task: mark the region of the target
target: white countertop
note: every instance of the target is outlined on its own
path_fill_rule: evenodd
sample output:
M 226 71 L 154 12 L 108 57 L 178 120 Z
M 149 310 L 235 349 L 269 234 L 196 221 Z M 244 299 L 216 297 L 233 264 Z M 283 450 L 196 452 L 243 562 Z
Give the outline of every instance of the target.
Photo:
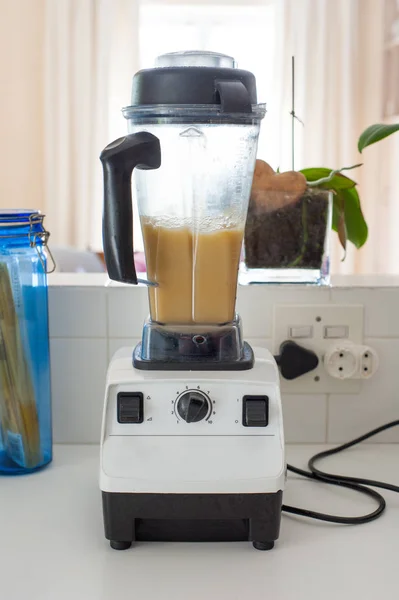
M 340 526 L 288 516 L 283 517 L 280 538 L 271 552 L 256 552 L 249 543 L 184 544 L 168 543 L 141 543 L 124 552 L 112 551 L 103 536 L 101 497 L 97 486 L 98 450 L 96 446 L 55 446 L 53 464 L 43 471 L 29 476 L 0 478 L 0 597 L 5 600 L 106 600 L 110 599 L 215 600 L 271 599 L 277 600 L 370 600 L 382 597 L 388 600 L 398 597 L 399 543 L 399 494 L 384 492 L 389 507 L 379 520 L 362 526 Z M 353 492 L 289 476 L 284 502 L 320 511 L 349 515 L 361 514 L 373 508 L 372 501 Z M 345 474 L 372 477 L 399 484 L 399 445 L 369 445 L 358 447 L 325 461 L 324 467 Z M 324 447 L 312 445 L 288 446 L 288 460 L 297 466 L 305 466 L 307 458 Z
M 130 285 L 110 280 L 106 272 L 95 273 L 89 272 L 56 272 L 48 275 L 48 283 L 50 287 L 54 286 L 93 287 L 131 287 Z M 395 288 L 399 287 L 399 275 L 381 274 L 367 275 L 331 274 L 331 287 L 346 288 L 358 287 L 367 288 Z M 325 289 L 329 286 L 320 286 L 309 284 L 298 284 L 284 284 L 284 288 L 304 288 L 309 287 L 315 289 Z M 268 291 L 272 288 L 281 289 L 281 284 L 269 284 L 267 287 Z M 257 288 L 257 283 L 250 286 Z M 145 274 L 141 273 L 139 275 L 145 277 Z M 138 285 L 137 287 L 146 287 Z

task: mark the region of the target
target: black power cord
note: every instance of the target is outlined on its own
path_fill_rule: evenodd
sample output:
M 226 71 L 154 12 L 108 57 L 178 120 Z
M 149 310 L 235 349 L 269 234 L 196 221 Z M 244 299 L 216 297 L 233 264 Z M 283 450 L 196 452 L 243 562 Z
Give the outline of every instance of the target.
M 320 460 L 343 451 L 379 433 L 391 428 L 399 425 L 399 420 L 395 420 L 379 427 L 351 441 L 331 449 L 318 453 L 312 457 L 308 462 L 309 471 L 303 470 L 288 464 L 287 469 L 292 472 L 311 479 L 331 485 L 336 485 L 350 489 L 368 496 L 376 500 L 378 506 L 374 511 L 365 515 L 353 517 L 345 517 L 321 513 L 301 508 L 283 505 L 282 510 L 286 512 L 315 519 L 334 523 L 354 525 L 366 523 L 374 520 L 381 516 L 387 506 L 384 497 L 378 492 L 370 488 L 376 487 L 385 489 L 399 493 L 399 486 L 379 481 L 368 479 L 334 474 L 323 471 L 315 467 L 315 463 Z

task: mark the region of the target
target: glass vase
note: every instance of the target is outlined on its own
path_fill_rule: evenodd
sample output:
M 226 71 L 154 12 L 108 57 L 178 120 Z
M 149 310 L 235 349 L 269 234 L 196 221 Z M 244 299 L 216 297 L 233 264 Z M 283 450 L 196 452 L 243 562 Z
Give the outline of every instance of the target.
M 332 192 L 318 188 L 308 187 L 299 199 L 273 209 L 273 202 L 267 203 L 267 193 L 273 194 L 274 206 L 277 192 L 273 190 L 266 192 L 266 201 L 259 203 L 250 200 L 244 239 L 244 255 L 240 270 L 240 284 L 261 283 L 265 284 L 288 283 L 328 285 L 330 280 L 330 263 L 329 248 L 332 214 Z

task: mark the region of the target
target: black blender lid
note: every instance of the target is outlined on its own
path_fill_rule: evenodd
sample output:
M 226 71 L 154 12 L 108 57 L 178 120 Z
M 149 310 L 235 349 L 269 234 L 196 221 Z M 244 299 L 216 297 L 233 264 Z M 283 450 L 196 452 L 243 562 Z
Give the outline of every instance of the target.
M 157 59 L 154 68 L 141 70 L 134 75 L 132 86 L 131 105 L 122 111 L 126 118 L 141 118 L 161 116 L 191 116 L 202 115 L 208 112 L 232 116 L 242 114 L 259 120 L 265 115 L 265 105 L 257 103 L 256 80 L 251 72 L 236 68 L 235 60 L 229 56 L 212 52 L 194 51 L 166 53 Z

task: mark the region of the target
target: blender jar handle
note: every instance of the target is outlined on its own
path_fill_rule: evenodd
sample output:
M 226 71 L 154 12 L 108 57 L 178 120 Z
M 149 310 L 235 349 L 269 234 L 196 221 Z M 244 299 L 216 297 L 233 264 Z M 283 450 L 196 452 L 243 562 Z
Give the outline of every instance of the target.
M 220 100 L 221 108 L 222 112 L 227 113 L 252 113 L 252 107 L 249 93 L 246 87 L 241 81 L 233 80 L 215 80 L 215 88 Z
M 131 180 L 132 173 L 134 168 L 147 169 L 158 169 L 161 163 L 161 155 L 159 139 L 150 133 L 146 132 L 138 132 L 118 139 L 111 143 L 102 151 L 100 158 L 103 167 L 104 181 L 103 239 L 104 256 L 109 277 L 113 280 L 125 283 L 138 284 L 134 261 L 133 236 L 133 222 Z

